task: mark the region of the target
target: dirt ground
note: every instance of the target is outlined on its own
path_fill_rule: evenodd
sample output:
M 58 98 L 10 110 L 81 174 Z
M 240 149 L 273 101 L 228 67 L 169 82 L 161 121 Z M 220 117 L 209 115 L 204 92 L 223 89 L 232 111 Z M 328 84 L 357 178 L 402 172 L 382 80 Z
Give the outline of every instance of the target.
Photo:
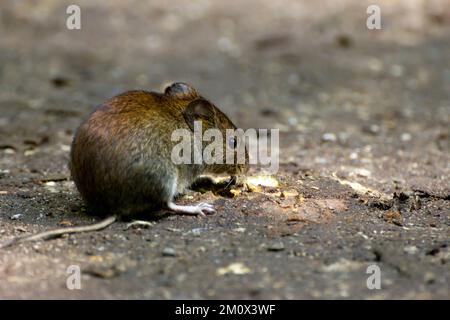
M 233 198 L 210 192 L 190 192 L 180 203 L 212 202 L 218 212 L 206 218 L 174 215 L 150 216 L 150 228 L 130 228 L 122 221 L 102 231 L 0 249 L 0 298 L 199 299 L 337 299 L 450 299 L 450 137 L 450 1 L 271 1 L 267 0 L 221 1 L 75 1 L 81 7 L 81 30 L 66 29 L 66 7 L 74 1 L 31 1 L 2 0 L 0 6 L 0 241 L 60 226 L 89 224 L 98 219 L 86 214 L 67 167 L 71 140 L 75 129 L 95 105 L 114 95 L 130 89 L 162 90 L 170 81 L 188 81 L 223 110 L 241 128 L 280 128 L 280 170 L 274 177 L 280 185 L 243 190 Z M 366 27 L 367 5 L 375 3 L 381 7 L 382 30 L 370 30 Z M 66 289 L 67 268 L 72 265 L 82 268 L 81 290 Z M 369 290 L 366 284 L 368 266 L 375 264 L 381 269 L 381 289 Z M 256 168 L 249 175 L 259 175 Z

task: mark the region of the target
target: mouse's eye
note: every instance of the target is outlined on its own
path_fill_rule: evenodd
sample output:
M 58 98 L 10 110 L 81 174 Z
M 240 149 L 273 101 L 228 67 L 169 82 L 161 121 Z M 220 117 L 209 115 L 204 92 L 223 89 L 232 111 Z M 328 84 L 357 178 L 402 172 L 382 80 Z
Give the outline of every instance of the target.
M 231 137 L 230 139 L 229 137 L 228 143 L 230 148 L 235 149 L 237 146 L 237 141 L 236 137 Z

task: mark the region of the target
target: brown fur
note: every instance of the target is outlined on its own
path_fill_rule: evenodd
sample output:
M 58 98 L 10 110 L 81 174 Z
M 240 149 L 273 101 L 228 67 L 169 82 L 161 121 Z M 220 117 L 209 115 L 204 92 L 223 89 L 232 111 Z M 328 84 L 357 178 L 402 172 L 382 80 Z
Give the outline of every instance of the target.
M 190 130 L 183 114 L 190 103 L 199 100 L 209 103 L 192 88 L 187 85 L 178 83 L 167 88 L 164 94 L 142 91 L 129 91 L 112 98 L 95 109 L 88 118 L 77 130 L 72 144 L 70 164 L 71 174 L 80 193 L 91 211 L 96 214 L 114 214 L 125 216 L 153 209 L 163 208 L 173 197 L 173 182 L 177 182 L 176 192 L 181 193 L 193 182 L 198 175 L 210 172 L 219 173 L 237 174 L 246 170 L 244 165 L 217 165 L 210 167 L 203 165 L 174 165 L 171 160 L 171 151 L 176 142 L 171 141 L 171 133 L 176 129 L 184 128 Z M 204 130 L 214 126 L 223 131 L 228 128 L 235 128 L 234 124 L 218 108 L 213 107 L 214 118 L 202 120 Z

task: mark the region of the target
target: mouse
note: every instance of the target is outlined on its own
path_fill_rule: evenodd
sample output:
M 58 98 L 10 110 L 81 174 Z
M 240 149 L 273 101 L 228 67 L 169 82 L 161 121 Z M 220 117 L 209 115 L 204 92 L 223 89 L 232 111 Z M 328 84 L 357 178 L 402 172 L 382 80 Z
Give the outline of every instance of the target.
M 193 137 L 196 122 L 201 122 L 203 132 L 208 129 L 218 129 L 225 138 L 227 129 L 237 129 L 233 122 L 216 106 L 198 93 L 195 88 L 185 82 L 176 82 L 166 87 L 162 93 L 139 90 L 128 91 L 113 97 L 95 108 L 76 130 L 71 147 L 69 165 L 71 176 L 89 212 L 105 219 L 91 225 L 61 228 L 27 236 L 14 238 L 0 245 L 6 247 L 20 242 L 50 239 L 66 234 L 94 231 L 104 229 L 119 219 L 127 220 L 138 214 L 146 214 L 159 210 L 166 210 L 173 213 L 204 216 L 215 212 L 213 205 L 206 203 L 187 205 L 176 204 L 175 200 L 191 186 L 199 176 L 210 175 L 230 175 L 232 180 L 248 171 L 248 162 L 241 163 L 234 161 L 231 165 L 225 161 L 225 151 L 223 163 L 187 163 L 175 164 L 171 157 L 173 149 L 178 142 L 173 140 L 172 133 L 176 130 L 183 129 Z M 236 151 L 239 137 L 233 136 L 223 140 L 223 147 Z M 192 142 L 192 148 L 199 148 Z M 246 149 L 245 159 L 249 159 Z M 200 148 L 205 148 L 204 141 Z

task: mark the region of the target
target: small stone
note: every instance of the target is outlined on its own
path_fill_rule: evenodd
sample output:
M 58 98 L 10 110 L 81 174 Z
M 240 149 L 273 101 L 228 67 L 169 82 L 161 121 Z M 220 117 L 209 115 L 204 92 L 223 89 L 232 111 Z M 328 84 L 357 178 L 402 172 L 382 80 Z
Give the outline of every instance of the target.
M 47 190 L 51 193 L 58 193 L 57 185 L 56 182 L 52 181 L 47 181 L 49 182 L 45 182 L 44 185 L 46 189 Z
M 356 234 L 359 235 L 365 239 L 366 240 L 370 239 L 369 238 L 368 236 L 363 233 L 363 232 L 360 231 Z
M 405 247 L 404 248 L 404 252 L 405 252 L 412 255 L 416 254 L 418 252 L 418 248 L 415 246 L 407 246 Z
M 131 228 L 137 229 L 142 228 L 149 228 L 153 226 L 154 224 L 153 222 L 137 220 L 136 220 L 127 224 L 125 230 L 127 230 Z
M 424 276 L 424 281 L 429 284 L 433 283 L 434 281 L 435 283 L 435 276 L 434 274 L 430 272 L 426 272 Z
M 188 233 L 192 234 L 194 237 L 198 237 L 202 235 L 201 234 L 207 231 L 207 228 L 195 228 L 191 230 Z
M 162 255 L 168 257 L 174 257 L 178 254 L 176 252 L 173 248 L 167 247 L 162 251 Z
M 323 266 L 321 269 L 325 272 L 346 272 L 346 273 L 357 270 L 363 268 L 363 263 L 356 261 L 349 260 L 341 258 L 340 260 L 328 265 Z
M 352 175 L 356 175 L 362 177 L 369 177 L 371 176 L 371 172 L 369 170 L 362 168 L 355 168 L 351 173 Z
M 12 216 L 9 218 L 12 220 L 17 220 L 21 219 L 23 215 L 21 214 L 16 214 Z
M 38 151 L 34 149 L 31 149 L 29 150 L 24 151 L 24 156 L 28 157 L 33 155 Z
M 369 69 L 374 72 L 380 72 L 383 68 L 383 64 L 381 60 L 377 58 L 371 58 L 370 60 L 369 58 L 368 65 Z
M 381 129 L 379 125 L 375 124 L 369 124 L 371 125 L 366 125 L 362 127 L 362 131 L 368 133 L 373 134 L 371 135 L 376 135 L 380 133 Z
M 269 251 L 274 251 L 272 252 L 282 251 L 286 248 L 285 247 L 283 243 L 284 242 L 276 242 L 271 244 L 267 247 L 268 252 Z
M 401 141 L 406 142 L 411 140 L 412 138 L 411 134 L 407 133 L 402 133 L 400 137 Z
M 396 64 L 392 66 L 390 70 L 391 75 L 393 75 L 395 77 L 399 77 L 403 76 L 404 72 L 404 67 L 401 65 Z
M 217 269 L 216 273 L 219 277 L 220 276 L 228 274 L 241 275 L 252 273 L 252 270 L 246 266 L 242 263 L 238 262 L 230 264 L 226 267 L 224 267 Z
M 380 126 L 376 124 L 373 124 L 369 126 L 369 129 L 371 133 L 376 134 L 380 132 Z
M 257 187 L 259 186 L 270 187 L 274 187 L 274 188 L 278 187 L 278 182 L 274 177 L 265 175 L 262 175 L 258 176 L 254 176 L 246 178 L 245 182 L 249 188 L 253 188 L 258 189 Z M 255 191 L 249 190 L 252 192 L 257 192 L 259 191 Z
M 71 148 L 71 146 L 69 145 L 61 145 L 60 147 L 62 151 L 67 152 L 69 152 Z
M 327 142 L 336 142 L 337 140 L 337 138 L 335 134 L 333 133 L 324 133 L 322 137 L 322 141 Z

